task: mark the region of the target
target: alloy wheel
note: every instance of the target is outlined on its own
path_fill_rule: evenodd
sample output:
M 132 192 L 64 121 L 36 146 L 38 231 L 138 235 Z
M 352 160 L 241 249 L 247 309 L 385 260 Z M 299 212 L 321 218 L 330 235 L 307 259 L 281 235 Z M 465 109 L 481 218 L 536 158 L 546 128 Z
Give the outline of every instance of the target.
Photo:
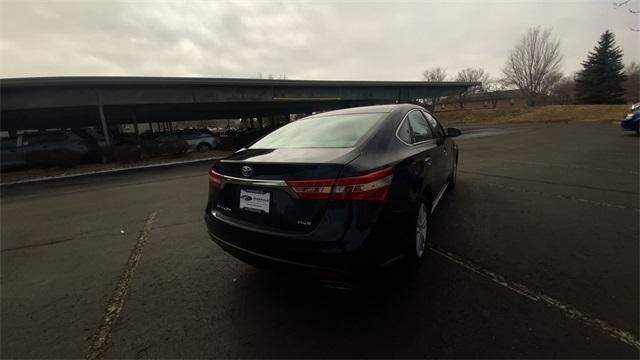
M 457 179 L 457 161 L 454 161 L 453 167 L 452 182 L 454 184 L 456 183 Z
M 426 247 L 427 237 L 427 231 L 428 221 L 427 210 L 425 204 L 421 204 L 419 209 L 416 223 L 415 240 L 416 250 L 416 254 L 417 258 L 421 258 L 423 254 Z

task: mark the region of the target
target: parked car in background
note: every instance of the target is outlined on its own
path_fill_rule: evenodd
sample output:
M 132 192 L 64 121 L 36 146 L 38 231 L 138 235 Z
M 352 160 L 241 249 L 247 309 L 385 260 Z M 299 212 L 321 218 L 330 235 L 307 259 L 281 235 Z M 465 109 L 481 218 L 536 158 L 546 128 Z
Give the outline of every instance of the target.
M 102 162 L 106 162 L 110 160 L 110 156 L 107 155 L 111 152 L 110 146 L 107 142 L 104 135 L 101 130 L 97 130 L 93 128 L 80 128 L 71 130 L 75 134 L 83 138 L 90 145 L 97 150 L 98 154 L 95 160 Z M 120 135 L 120 133 L 114 132 L 110 132 L 109 135 L 110 144 L 114 145 L 122 141 L 123 139 L 114 137 L 114 135 Z
M 640 107 L 636 107 L 635 111 L 626 115 L 625 119 L 621 122 L 621 126 L 624 130 L 629 131 L 635 131 L 636 135 L 640 136 Z
M 186 131 L 176 131 L 160 135 L 155 140 L 161 143 L 165 142 L 181 140 L 185 141 L 189 145 L 187 152 L 198 152 L 203 153 L 218 148 L 218 139 L 209 132 L 207 131 L 190 130 Z
M 22 167 L 48 167 L 52 166 L 61 167 L 70 167 L 82 162 L 87 162 L 99 160 L 98 146 L 90 140 L 79 135 L 71 131 L 46 131 L 44 132 L 38 132 L 22 134 L 15 137 L 2 138 L 1 142 L 1 164 L 3 169 L 17 168 Z
M 271 132 L 280 127 L 282 125 L 278 124 L 265 127 L 266 128 L 252 128 L 228 129 L 223 132 L 217 138 L 219 141 L 218 145 L 220 149 L 238 149 L 243 147 Z
M 74 129 L 70 131 L 79 136 L 100 148 L 104 148 L 108 147 L 107 143 L 105 139 L 104 135 L 101 130 L 97 130 L 92 128 L 81 128 L 77 129 Z M 115 140 L 113 134 L 110 134 L 110 139 L 111 143 L 115 143 Z
M 403 258 L 414 268 L 423 261 L 431 226 L 431 215 L 447 188 L 452 188 L 456 183 L 458 148 L 452 138 L 461 134 L 461 130 L 450 128 L 445 130 L 429 112 L 417 105 L 401 104 L 354 108 L 328 112 L 301 119 L 284 126 L 226 158 L 215 162 L 210 171 L 210 188 L 205 217 L 210 237 L 225 250 L 240 259 L 258 266 L 294 268 L 325 272 L 351 274 L 385 265 Z

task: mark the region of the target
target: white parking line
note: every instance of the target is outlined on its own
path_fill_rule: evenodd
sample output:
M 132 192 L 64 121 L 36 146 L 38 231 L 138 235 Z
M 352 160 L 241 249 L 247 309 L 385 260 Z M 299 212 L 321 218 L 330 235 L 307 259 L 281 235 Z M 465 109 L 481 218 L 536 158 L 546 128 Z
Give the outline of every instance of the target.
M 560 199 L 573 201 L 598 206 L 621 209 L 630 209 L 629 207 L 622 205 L 603 202 L 574 197 L 573 196 L 558 194 L 547 193 L 533 190 L 493 183 L 490 182 L 486 184 L 491 187 L 508 190 L 516 192 L 528 193 L 533 194 Z M 640 210 L 637 208 L 630 208 L 638 211 Z
M 507 280 L 502 276 L 463 259 L 454 254 L 442 249 L 434 247 L 430 242 L 428 246 L 430 250 L 459 265 L 505 288 L 536 302 L 541 302 L 548 306 L 556 309 L 569 318 L 578 320 L 587 325 L 621 342 L 640 349 L 640 340 L 630 333 L 614 327 L 599 319 L 591 317 L 567 304 L 565 304 L 560 301 L 530 289 L 524 285 Z
M 582 184 L 553 181 L 538 179 L 534 179 L 522 178 L 514 176 L 502 175 L 473 171 L 463 170 L 458 170 L 458 172 L 468 174 L 481 176 L 490 177 L 513 180 L 523 182 L 529 182 L 545 184 L 556 185 L 588 189 L 592 190 L 614 192 L 618 193 L 629 194 L 637 197 L 639 192 L 607 188 L 604 188 Z
M 116 287 L 113 291 L 105 309 L 104 314 L 92 339 L 89 349 L 85 356 L 86 359 L 102 359 L 110 344 L 112 328 L 118 320 L 121 311 L 130 285 L 131 280 L 142 253 L 143 248 L 148 238 L 157 214 L 157 212 L 152 212 L 145 222 L 143 229 L 140 233 Z
M 576 169 L 586 170 L 591 171 L 595 171 L 616 173 L 637 175 L 640 173 L 637 171 L 631 171 L 611 169 L 605 168 L 593 167 L 581 165 L 573 164 L 567 164 L 551 163 L 531 161 L 514 160 L 504 159 L 487 159 L 485 160 L 496 161 L 514 163 L 518 163 L 526 165 L 532 165 L 546 167 L 554 167 Z

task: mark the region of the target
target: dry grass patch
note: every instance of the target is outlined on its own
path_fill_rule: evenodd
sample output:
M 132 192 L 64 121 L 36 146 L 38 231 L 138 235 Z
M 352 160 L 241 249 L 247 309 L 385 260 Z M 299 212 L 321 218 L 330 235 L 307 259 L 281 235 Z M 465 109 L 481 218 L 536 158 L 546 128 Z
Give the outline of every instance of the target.
M 552 105 L 532 107 L 516 107 L 489 109 L 475 109 L 444 111 L 436 113 L 437 118 L 446 124 L 491 124 L 514 123 L 541 122 L 553 122 L 574 121 L 597 122 L 620 121 L 629 111 L 629 105 Z

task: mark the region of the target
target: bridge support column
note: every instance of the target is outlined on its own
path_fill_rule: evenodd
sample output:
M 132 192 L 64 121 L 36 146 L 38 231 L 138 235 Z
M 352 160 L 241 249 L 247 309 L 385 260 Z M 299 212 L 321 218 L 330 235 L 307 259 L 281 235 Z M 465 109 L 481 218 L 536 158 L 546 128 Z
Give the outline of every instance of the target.
M 132 113 L 132 117 L 134 128 L 135 133 L 138 138 L 139 136 L 139 129 L 138 125 L 137 118 L 135 111 Z
M 109 132 L 106 119 L 102 105 L 99 105 L 98 107 L 101 123 L 104 136 L 107 147 L 111 147 L 111 140 L 109 134 Z

